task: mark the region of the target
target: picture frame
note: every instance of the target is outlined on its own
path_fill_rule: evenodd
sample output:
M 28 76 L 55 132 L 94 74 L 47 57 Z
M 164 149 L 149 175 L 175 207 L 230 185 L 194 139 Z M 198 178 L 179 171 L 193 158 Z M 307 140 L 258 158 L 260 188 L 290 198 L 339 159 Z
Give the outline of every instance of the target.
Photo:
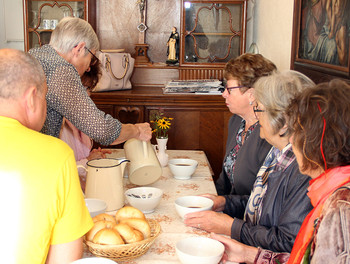
M 291 69 L 299 71 L 307 75 L 317 83 L 329 80 L 335 78 L 341 78 L 350 81 L 350 1 L 346 0 L 335 1 L 333 0 L 294 0 L 293 26 L 291 64 Z

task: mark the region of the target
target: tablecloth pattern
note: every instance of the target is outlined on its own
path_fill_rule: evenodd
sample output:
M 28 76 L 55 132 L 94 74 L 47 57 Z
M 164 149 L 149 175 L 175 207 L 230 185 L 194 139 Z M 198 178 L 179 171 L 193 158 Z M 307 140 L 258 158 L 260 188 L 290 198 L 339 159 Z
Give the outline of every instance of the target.
M 189 180 L 178 180 L 173 177 L 168 166 L 162 168 L 162 175 L 158 181 L 148 186 L 156 187 L 162 189 L 164 193 L 161 201 L 159 205 L 153 213 L 146 214 L 146 218 L 157 220 L 161 227 L 161 233 L 157 238 L 152 246 L 143 256 L 127 261 L 120 261 L 117 263 L 130 264 L 143 264 L 180 263 L 176 255 L 175 249 L 175 245 L 178 240 L 191 236 L 210 236 L 207 232 L 202 230 L 186 226 L 176 212 L 174 202 L 179 197 L 189 195 L 198 195 L 206 193 L 216 194 L 216 191 L 212 176 L 212 171 L 205 154 L 203 151 L 167 150 L 170 159 L 175 158 L 189 158 L 198 161 L 198 166 L 195 172 Z M 124 151 L 119 149 L 115 149 L 107 156 L 115 158 L 124 157 Z M 125 190 L 138 186 L 130 183 L 128 178 L 124 178 L 124 182 Z M 84 257 L 89 257 L 93 256 L 86 248 L 84 252 Z

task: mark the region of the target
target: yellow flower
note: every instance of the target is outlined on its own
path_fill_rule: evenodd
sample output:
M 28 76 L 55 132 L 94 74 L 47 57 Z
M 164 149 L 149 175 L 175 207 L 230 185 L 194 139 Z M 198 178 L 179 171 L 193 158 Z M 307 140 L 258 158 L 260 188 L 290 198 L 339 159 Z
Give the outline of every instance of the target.
M 168 130 L 170 129 L 171 125 L 171 120 L 173 120 L 173 118 L 168 117 L 164 116 L 164 113 L 159 111 L 153 113 L 150 118 L 150 122 L 153 129 L 153 131 L 151 132 L 155 133 L 156 137 L 159 138 L 165 137 L 166 139 L 168 136 Z
M 163 118 L 158 120 L 158 125 L 160 128 L 161 129 L 169 129 L 171 124 L 171 123 Z

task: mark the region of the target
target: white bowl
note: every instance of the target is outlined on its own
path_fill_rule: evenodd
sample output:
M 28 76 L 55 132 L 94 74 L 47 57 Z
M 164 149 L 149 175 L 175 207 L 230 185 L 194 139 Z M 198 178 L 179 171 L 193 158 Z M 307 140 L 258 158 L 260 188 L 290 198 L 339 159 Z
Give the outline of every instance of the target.
M 223 256 L 224 250 L 224 245 L 220 242 L 216 240 L 210 238 L 204 237 L 189 237 L 176 242 L 176 252 L 178 257 L 182 264 L 191 264 L 195 263 L 206 264 L 218 264 Z
M 168 163 L 170 170 L 176 179 L 190 179 L 191 177 L 194 173 L 198 165 L 198 161 L 191 159 L 170 159 Z
M 138 188 L 133 188 L 126 191 L 125 195 L 129 204 L 134 207 L 140 210 L 144 213 L 152 213 L 159 204 L 161 200 L 163 193 L 161 189 L 153 187 L 136 187 Z
M 99 214 L 104 213 L 105 213 L 106 209 L 107 209 L 107 205 L 105 201 L 99 199 L 91 198 L 85 198 L 85 203 L 90 213 L 91 217 L 93 217 Z
M 83 258 L 75 261 L 69 264 L 117 264 L 116 262 L 107 258 L 97 257 L 91 257 L 89 258 Z
M 199 196 L 182 196 L 184 197 L 180 197 L 175 200 L 175 207 L 177 212 L 182 219 L 183 219 L 185 215 L 189 213 L 203 211 L 212 209 L 214 202 L 210 199 L 205 197 Z

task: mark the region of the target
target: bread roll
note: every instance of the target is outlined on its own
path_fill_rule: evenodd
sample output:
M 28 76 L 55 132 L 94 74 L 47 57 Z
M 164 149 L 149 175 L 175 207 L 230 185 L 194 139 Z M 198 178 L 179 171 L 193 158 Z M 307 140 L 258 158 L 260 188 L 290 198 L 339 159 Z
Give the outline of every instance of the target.
M 104 220 L 102 220 L 94 223 L 94 225 L 86 235 L 86 240 L 91 241 L 92 241 L 96 233 L 102 229 L 107 228 L 111 228 L 116 224 L 113 222 L 108 221 Z
M 117 222 L 118 223 L 124 219 L 133 218 L 146 219 L 143 213 L 139 210 L 138 209 L 131 206 L 124 206 L 124 207 L 118 210 L 115 216 L 115 218 Z
M 143 234 L 139 231 L 133 228 L 126 224 L 122 223 L 116 225 L 112 228 L 115 230 L 119 233 L 125 242 L 126 243 L 128 244 L 140 241 L 144 239 Z
M 124 242 L 118 232 L 117 232 L 113 229 L 108 228 L 104 228 L 97 232 L 93 239 L 93 243 L 105 245 L 117 245 L 124 244 Z
M 103 214 L 100 214 L 92 218 L 93 220 L 93 222 L 95 222 L 99 221 L 104 220 L 112 222 L 116 224 L 116 222 L 115 217 L 106 213 L 101 213 Z
M 151 231 L 151 229 L 147 221 L 143 219 L 135 218 L 130 218 L 128 219 L 124 219 L 119 223 L 123 223 L 126 224 L 135 229 L 139 230 L 143 235 L 144 239 L 150 237 Z

